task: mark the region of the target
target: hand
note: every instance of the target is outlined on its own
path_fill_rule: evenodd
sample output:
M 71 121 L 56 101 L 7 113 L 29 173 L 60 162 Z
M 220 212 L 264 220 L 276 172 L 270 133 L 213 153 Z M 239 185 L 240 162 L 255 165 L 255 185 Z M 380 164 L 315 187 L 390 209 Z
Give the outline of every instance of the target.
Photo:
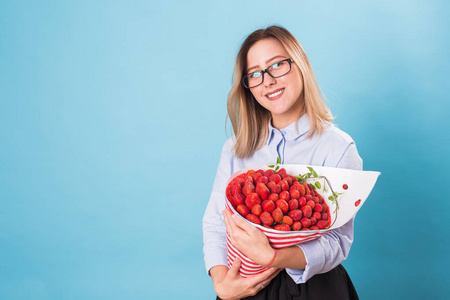
M 237 257 L 229 270 L 226 266 L 219 266 L 213 267 L 210 271 L 210 273 L 214 283 L 214 290 L 221 299 L 226 300 L 231 300 L 243 298 L 257 294 L 264 287 L 268 285 L 273 278 L 277 276 L 282 269 L 271 268 L 261 273 L 254 276 L 245 278 L 239 275 L 239 271 L 241 264 L 241 260 Z
M 235 247 L 253 261 L 261 266 L 265 266 L 270 263 L 274 255 L 274 249 L 270 246 L 268 238 L 258 229 L 236 215 L 231 213 L 228 209 L 223 210 L 224 221 L 232 244 Z

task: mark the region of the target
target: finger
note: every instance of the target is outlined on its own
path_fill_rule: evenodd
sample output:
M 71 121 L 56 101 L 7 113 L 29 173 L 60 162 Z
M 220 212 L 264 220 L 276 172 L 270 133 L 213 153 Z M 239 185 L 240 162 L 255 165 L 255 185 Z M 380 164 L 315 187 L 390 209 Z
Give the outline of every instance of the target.
M 222 211 L 222 213 L 224 218 L 225 226 L 226 224 L 226 229 L 230 236 L 232 235 L 232 230 L 230 226 L 229 213 L 226 209 Z
M 237 227 L 247 232 L 251 232 L 256 229 L 257 231 L 256 227 L 253 226 L 235 214 L 234 213 L 231 217 L 232 222 L 231 223 Z
M 227 276 L 229 275 L 235 277 L 233 276 L 238 276 L 239 271 L 241 266 L 241 261 L 239 257 L 236 257 L 227 274 Z
M 274 274 L 274 275 L 269 281 L 274 278 L 277 274 L 276 274 L 277 270 L 279 274 L 279 269 L 281 272 L 281 269 L 273 268 L 269 268 L 263 272 L 252 277 L 251 278 L 252 280 L 252 284 L 256 286 L 258 284 L 261 282 L 265 281 L 269 278 Z

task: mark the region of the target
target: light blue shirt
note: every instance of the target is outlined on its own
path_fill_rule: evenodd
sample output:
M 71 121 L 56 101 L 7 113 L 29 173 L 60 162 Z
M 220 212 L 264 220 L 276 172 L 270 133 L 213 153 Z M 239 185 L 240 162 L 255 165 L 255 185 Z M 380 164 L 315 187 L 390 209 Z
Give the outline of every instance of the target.
M 315 166 L 323 166 L 362 170 L 362 160 L 358 154 L 354 141 L 349 135 L 332 125 L 328 126 L 320 135 L 315 135 L 311 138 L 307 138 L 310 127 L 308 116 L 304 115 L 296 122 L 283 129 L 279 130 L 271 126 L 269 121 L 269 137 L 267 143 L 250 157 L 243 159 L 236 158 L 233 149 L 234 137 L 227 140 L 223 148 L 211 195 L 203 220 L 204 258 L 207 272 L 216 265 L 227 265 L 226 229 L 221 212 L 225 209 L 225 197 L 226 182 L 233 173 L 245 169 L 276 163 L 276 158 L 280 157 L 282 164 L 299 164 Z M 285 269 L 291 278 L 297 283 L 303 283 L 316 274 L 326 272 L 334 268 L 345 260 L 348 256 L 353 239 L 353 219 L 343 226 L 314 240 L 298 245 L 304 252 L 307 264 L 305 269 Z

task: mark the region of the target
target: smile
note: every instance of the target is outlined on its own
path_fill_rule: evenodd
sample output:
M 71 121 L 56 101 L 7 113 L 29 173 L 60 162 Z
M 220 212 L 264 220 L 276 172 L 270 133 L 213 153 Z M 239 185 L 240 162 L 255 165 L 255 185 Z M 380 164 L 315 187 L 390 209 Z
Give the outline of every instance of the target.
M 279 96 L 284 92 L 284 88 L 282 89 L 281 89 L 271 94 L 267 94 L 266 96 L 270 99 L 273 99 L 273 101 L 275 97 Z

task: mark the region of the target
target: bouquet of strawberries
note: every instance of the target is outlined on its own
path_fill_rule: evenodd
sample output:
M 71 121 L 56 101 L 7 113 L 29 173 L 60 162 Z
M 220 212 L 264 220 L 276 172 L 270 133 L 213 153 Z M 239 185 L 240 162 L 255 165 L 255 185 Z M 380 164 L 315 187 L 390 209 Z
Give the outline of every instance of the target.
M 272 247 L 276 249 L 292 246 L 317 238 L 324 234 L 341 226 L 351 219 L 360 207 L 361 200 L 366 198 L 372 189 L 379 174 L 378 172 L 360 171 L 322 167 L 314 167 L 299 165 L 280 165 L 278 160 L 278 164 L 256 169 L 244 170 L 234 174 L 229 180 L 226 190 L 226 208 L 240 216 L 255 226 L 267 236 Z M 228 262 L 230 266 L 236 257 L 240 257 L 242 262 L 240 273 L 244 277 L 254 275 L 264 271 L 263 267 L 253 262 L 231 244 L 229 236 L 227 236 Z M 346 201 L 345 212 L 341 213 L 341 197 L 348 199 L 347 190 L 351 191 L 350 195 L 356 193 L 364 197 L 359 198 L 351 205 Z M 329 180 L 340 184 L 342 191 L 335 193 Z M 366 179 L 368 184 L 364 185 L 352 183 Z M 349 190 L 349 185 L 356 188 Z

